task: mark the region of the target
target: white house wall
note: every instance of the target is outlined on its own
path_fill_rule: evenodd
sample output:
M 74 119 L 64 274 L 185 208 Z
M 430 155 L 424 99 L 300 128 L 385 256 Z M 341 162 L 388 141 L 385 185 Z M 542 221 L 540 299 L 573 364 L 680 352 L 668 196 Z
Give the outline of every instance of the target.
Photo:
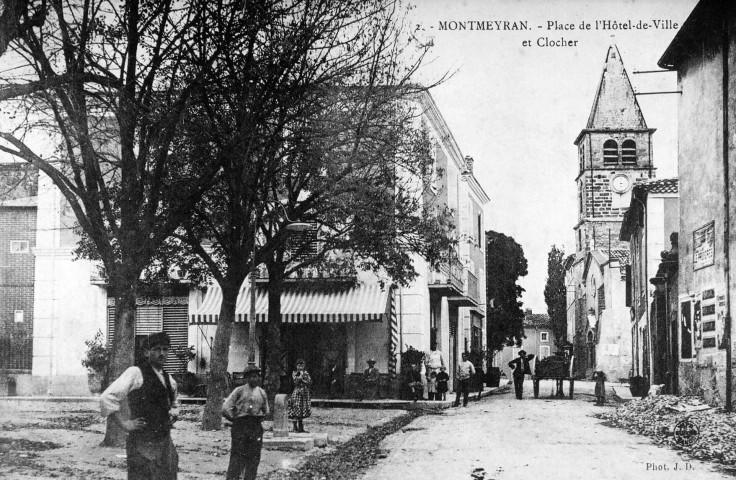
M 597 369 L 602 370 L 607 374 L 609 381 L 618 381 L 629 378 L 631 366 L 631 354 L 630 309 L 625 304 L 626 287 L 625 280 L 621 280 L 621 270 L 617 261 L 612 264 L 610 262 L 604 269 L 603 279 L 606 284 L 606 308 L 602 313 L 599 323 L 600 327 L 599 340 L 596 350 Z
M 37 228 L 37 246 L 35 250 L 34 341 L 33 350 L 34 354 L 32 370 L 34 395 L 89 395 L 87 383 L 87 370 L 80 364 L 86 350 L 85 341 L 92 339 L 98 330 L 106 332 L 106 290 L 89 282 L 93 263 L 86 260 L 75 260 L 70 247 L 61 245 L 60 207 L 61 195 L 45 174 L 40 174 L 39 181 Z

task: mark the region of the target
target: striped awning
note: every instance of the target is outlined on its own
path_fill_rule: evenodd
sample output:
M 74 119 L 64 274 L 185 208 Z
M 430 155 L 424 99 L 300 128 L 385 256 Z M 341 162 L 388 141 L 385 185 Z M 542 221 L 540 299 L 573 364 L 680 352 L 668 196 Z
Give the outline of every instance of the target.
M 390 303 L 390 287 L 381 288 L 380 284 L 336 285 L 317 285 L 300 282 L 287 285 L 281 296 L 281 317 L 283 323 L 339 323 L 365 321 L 384 321 L 388 315 Z M 219 316 L 222 299 L 222 292 L 218 286 L 210 286 L 200 307 L 190 312 L 191 323 L 216 323 Z M 250 311 L 250 287 L 246 282 L 240 291 L 236 305 L 235 322 L 248 322 Z M 268 315 L 268 299 L 265 285 L 256 287 L 256 322 L 266 322 Z

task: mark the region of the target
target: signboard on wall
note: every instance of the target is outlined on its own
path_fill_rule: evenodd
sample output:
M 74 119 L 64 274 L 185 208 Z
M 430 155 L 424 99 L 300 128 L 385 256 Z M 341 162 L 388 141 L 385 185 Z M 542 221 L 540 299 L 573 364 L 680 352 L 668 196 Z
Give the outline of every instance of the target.
M 711 222 L 693 232 L 693 269 L 697 270 L 714 264 L 715 250 L 715 241 L 714 222 Z

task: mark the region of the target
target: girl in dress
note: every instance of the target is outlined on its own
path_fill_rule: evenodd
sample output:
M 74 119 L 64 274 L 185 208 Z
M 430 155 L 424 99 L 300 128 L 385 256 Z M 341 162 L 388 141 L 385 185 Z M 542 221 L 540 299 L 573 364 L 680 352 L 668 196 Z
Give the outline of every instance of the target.
M 311 400 L 310 389 L 312 381 L 310 376 L 305 367 L 305 360 L 299 359 L 296 364 L 296 371 L 292 372 L 292 377 L 294 388 L 290 398 L 289 411 L 289 418 L 293 421 L 294 432 L 306 433 L 303 426 L 303 419 L 311 416 Z

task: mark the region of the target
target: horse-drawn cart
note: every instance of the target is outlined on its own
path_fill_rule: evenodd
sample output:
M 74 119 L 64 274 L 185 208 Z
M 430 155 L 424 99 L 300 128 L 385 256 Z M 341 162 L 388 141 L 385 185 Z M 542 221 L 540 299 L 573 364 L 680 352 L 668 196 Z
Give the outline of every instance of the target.
M 555 395 L 557 397 L 564 398 L 563 387 L 563 383 L 566 379 L 569 383 L 569 399 L 573 398 L 575 378 L 572 375 L 572 364 L 575 357 L 570 357 L 569 361 L 565 356 L 560 355 L 556 355 L 542 359 L 536 364 L 535 373 L 532 377 L 534 394 L 535 399 L 539 397 L 539 385 L 541 380 L 548 379 L 556 380 L 557 391 Z

